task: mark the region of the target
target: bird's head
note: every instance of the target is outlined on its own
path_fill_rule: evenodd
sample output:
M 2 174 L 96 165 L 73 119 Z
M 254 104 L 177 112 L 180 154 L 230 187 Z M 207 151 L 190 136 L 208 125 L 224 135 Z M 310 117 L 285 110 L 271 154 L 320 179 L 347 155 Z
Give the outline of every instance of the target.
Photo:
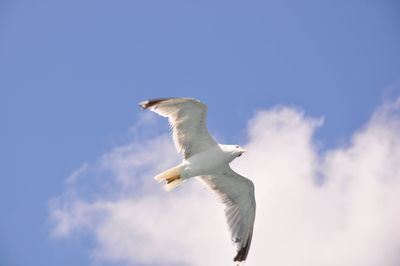
M 238 145 L 221 145 L 222 150 L 226 153 L 229 154 L 232 160 L 237 157 L 241 156 L 246 150 L 241 147 Z
M 238 145 L 234 145 L 233 144 L 234 148 L 233 152 L 236 156 L 237 157 L 241 156 L 244 152 L 245 152 L 247 151 L 240 146 Z

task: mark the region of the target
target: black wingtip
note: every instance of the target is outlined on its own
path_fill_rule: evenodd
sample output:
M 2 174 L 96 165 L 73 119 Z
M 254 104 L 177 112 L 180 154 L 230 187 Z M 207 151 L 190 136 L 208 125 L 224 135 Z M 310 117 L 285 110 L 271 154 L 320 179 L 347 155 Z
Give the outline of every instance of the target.
M 143 108 L 141 109 L 146 109 L 151 107 L 161 102 L 172 98 L 159 98 L 157 99 L 152 99 L 143 101 L 139 103 L 139 107 Z
M 238 252 L 236 256 L 234 257 L 233 261 L 235 262 L 239 262 L 239 263 L 244 261 L 246 260 L 250 247 L 252 237 L 250 236 L 246 243 L 246 245 L 241 248 Z

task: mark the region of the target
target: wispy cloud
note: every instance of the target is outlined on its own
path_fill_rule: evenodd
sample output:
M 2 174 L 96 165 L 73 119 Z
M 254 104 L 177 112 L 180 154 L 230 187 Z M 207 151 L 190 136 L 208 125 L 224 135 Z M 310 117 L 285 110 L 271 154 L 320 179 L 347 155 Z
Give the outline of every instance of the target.
M 322 119 L 309 118 L 300 110 L 287 107 L 281 107 L 259 112 L 249 121 L 248 130 L 247 153 L 232 164 L 235 170 L 253 180 L 256 187 L 257 211 L 254 240 L 249 256 L 248 265 L 300 266 L 340 266 L 344 265 L 361 266 L 394 266 L 400 263 L 400 100 L 379 107 L 369 121 L 350 138 L 346 146 L 322 152 L 315 145 L 313 134 L 322 123 Z M 168 135 L 160 135 L 150 138 L 141 137 L 102 156 L 97 163 L 84 165 L 69 177 L 63 194 L 50 201 L 50 218 L 53 223 L 52 233 L 56 236 L 66 236 L 83 232 L 92 234 L 96 243 L 93 252 L 97 262 L 107 261 L 124 263 L 128 265 L 142 264 L 157 265 L 228 265 L 234 253 L 225 224 L 222 207 L 212 195 L 195 180 L 187 182 L 181 187 L 170 193 L 165 192 L 151 178 L 156 174 L 180 161 Z

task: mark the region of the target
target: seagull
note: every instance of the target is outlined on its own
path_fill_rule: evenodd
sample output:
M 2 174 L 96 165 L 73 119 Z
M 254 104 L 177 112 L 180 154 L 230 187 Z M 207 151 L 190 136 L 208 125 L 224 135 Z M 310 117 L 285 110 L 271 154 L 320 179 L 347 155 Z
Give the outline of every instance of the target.
M 229 163 L 246 151 L 238 145 L 228 145 L 218 144 L 209 134 L 206 125 L 207 106 L 198 100 L 190 98 L 161 98 L 140 102 L 139 106 L 143 109 L 148 109 L 164 117 L 168 118 L 172 133 L 173 140 L 176 148 L 183 156 L 182 163 L 155 176 L 155 180 L 165 183 L 165 188 L 168 192 L 180 185 L 186 180 L 193 177 L 199 177 L 208 188 L 215 193 L 225 206 L 225 214 L 233 242 L 236 248 L 236 255 L 233 260 L 240 265 L 246 260 L 251 243 L 255 218 L 256 206 L 254 191 L 254 185 L 252 181 L 238 174 L 230 168 Z

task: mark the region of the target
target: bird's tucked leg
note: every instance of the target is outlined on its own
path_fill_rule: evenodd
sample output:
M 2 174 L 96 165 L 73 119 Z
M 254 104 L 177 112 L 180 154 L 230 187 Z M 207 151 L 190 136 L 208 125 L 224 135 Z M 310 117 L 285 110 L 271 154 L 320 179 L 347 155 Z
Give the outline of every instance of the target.
M 167 185 L 168 184 L 169 184 L 176 180 L 177 180 L 181 177 L 178 175 L 174 176 L 173 176 L 166 178 Z
M 169 169 L 163 172 L 156 176 L 155 175 L 155 180 L 159 182 L 166 181 L 165 188 L 168 192 L 169 191 L 173 189 L 179 185 L 183 183 L 184 179 L 181 176 L 181 164 L 177 166 Z

